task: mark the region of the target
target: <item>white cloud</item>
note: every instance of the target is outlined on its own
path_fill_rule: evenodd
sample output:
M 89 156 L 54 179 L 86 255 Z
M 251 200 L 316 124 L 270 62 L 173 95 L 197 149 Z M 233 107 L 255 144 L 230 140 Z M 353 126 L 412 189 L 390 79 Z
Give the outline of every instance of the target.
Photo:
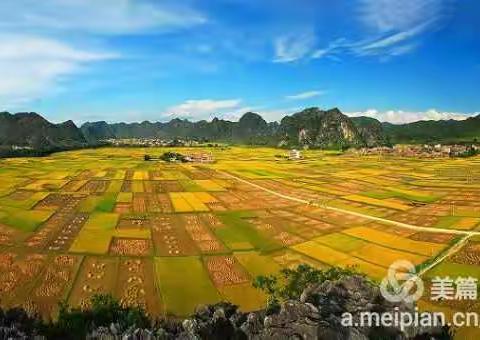
M 370 57 L 374 56 L 384 60 L 410 53 L 420 46 L 421 39 L 425 34 L 439 29 L 446 15 L 446 0 L 359 0 L 358 18 L 364 29 L 363 38 L 355 39 L 337 38 L 322 47 L 315 46 L 315 38 L 303 39 L 298 42 L 287 37 L 277 41 L 277 62 L 288 62 L 300 59 L 319 59 L 327 57 L 336 60 L 343 54 L 352 54 L 358 56 Z
M 0 5 L 0 13 L 9 13 L 1 18 L 0 28 L 22 29 L 39 31 L 43 30 L 52 31 L 58 30 L 63 31 L 75 31 L 99 34 L 122 34 L 135 33 L 153 30 L 165 30 L 190 26 L 203 23 L 207 20 L 203 15 L 185 5 L 179 5 L 179 2 L 167 1 L 111 0 L 50 0 L 46 1 L 30 0 L 1 0 Z
M 205 119 L 210 119 L 216 116 L 224 117 L 222 116 L 225 114 L 238 111 L 241 107 L 241 99 L 214 100 L 212 99 L 202 99 L 200 100 L 188 100 L 180 104 L 171 107 L 166 110 L 166 114 L 170 115 L 171 117 L 188 118 L 196 120 Z
M 289 95 L 285 97 L 286 99 L 291 100 L 303 100 L 312 98 L 320 96 L 326 93 L 324 92 L 326 91 L 314 90 L 312 91 L 308 91 L 292 95 Z
M 383 33 L 396 31 L 397 32 L 407 31 L 414 27 L 419 25 L 427 21 L 434 22 L 440 18 L 445 1 L 443 0 L 404 0 L 400 1 L 396 0 L 360 0 L 360 8 L 361 20 L 365 26 L 377 32 Z
M 319 59 L 327 56 L 331 56 L 340 49 L 341 49 L 348 45 L 348 44 L 345 38 L 338 38 L 329 43 L 326 48 L 321 48 L 317 49 L 311 54 L 311 58 L 314 59 Z
M 117 55 L 110 53 L 88 51 L 53 40 L 31 36 L 17 35 L 0 35 L 0 72 L 3 80 L 0 84 L 0 101 L 4 109 L 14 108 L 18 105 L 38 98 L 44 95 L 58 90 L 62 81 L 67 77 L 80 71 L 83 66 L 89 63 L 116 58 Z
M 365 111 L 351 112 L 345 114 L 352 117 L 365 116 L 373 118 L 383 122 L 388 122 L 396 124 L 401 124 L 414 122 L 422 120 L 446 120 L 450 119 L 459 120 L 463 120 L 469 117 L 478 115 L 478 113 L 469 114 L 454 112 L 447 112 L 430 109 L 426 111 L 413 111 L 395 110 L 379 111 L 374 109 L 370 109 Z
M 373 37 L 368 38 L 353 44 L 351 48 L 354 53 L 361 56 L 369 56 L 392 57 L 406 54 L 413 51 L 419 44 L 418 39 L 425 33 L 438 29 L 445 12 L 445 0 L 361 0 L 360 17 L 361 22 L 372 32 Z
M 315 35 L 311 32 L 304 32 L 300 34 L 290 34 L 279 37 L 274 41 L 275 55 L 274 62 L 279 63 L 287 63 L 296 61 L 304 57 L 311 52 L 315 45 Z
M 370 55 L 382 55 L 398 56 L 412 51 L 418 44 L 411 42 L 414 38 L 424 32 L 429 27 L 428 23 L 424 23 L 407 30 L 392 34 L 375 40 L 371 42 L 361 42 L 352 48 L 359 55 L 365 56 Z

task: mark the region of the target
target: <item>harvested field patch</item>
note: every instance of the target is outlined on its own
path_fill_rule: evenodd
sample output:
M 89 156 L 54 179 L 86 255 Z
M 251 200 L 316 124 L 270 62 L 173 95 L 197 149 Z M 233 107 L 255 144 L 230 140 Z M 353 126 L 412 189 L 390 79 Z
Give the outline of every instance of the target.
M 109 184 L 109 182 L 108 181 L 98 180 L 92 180 L 87 182 L 84 186 L 79 189 L 80 192 L 86 192 L 91 194 L 96 193 L 101 193 L 105 192 Z
M 117 294 L 120 300 L 120 303 L 124 306 L 140 307 L 144 309 L 152 315 L 157 315 L 160 311 L 160 305 L 155 282 L 155 276 L 153 270 L 153 264 L 151 260 L 143 259 L 121 259 L 119 265 L 117 285 Z
M 225 247 L 223 245 L 210 231 L 200 219 L 198 215 L 184 215 L 183 218 L 185 225 L 185 229 L 198 248 L 202 253 L 214 253 L 218 252 L 225 251 Z
M 128 239 L 117 238 L 113 238 L 110 248 L 110 253 L 115 255 L 128 256 L 147 256 L 151 254 L 152 246 L 150 240 L 142 239 L 134 239 L 126 238 Z
M 42 273 L 40 277 L 39 284 L 33 289 L 32 300 L 42 315 L 49 315 L 53 317 L 54 314 L 58 308 L 58 303 L 66 298 L 68 291 L 71 287 L 80 264 L 81 258 L 69 255 L 57 255 L 50 261 L 46 269 Z
M 155 216 L 152 220 L 152 236 L 155 248 L 156 255 L 161 256 L 176 256 L 197 255 L 199 252 L 195 244 L 185 229 L 182 222 L 179 217 L 172 215 L 161 215 L 159 216 Z
M 47 258 L 45 255 L 37 254 L 28 254 L 24 256 L 19 256 L 14 253 L 0 254 L 0 265 L 2 269 L 0 272 L 0 296 L 3 305 L 13 305 L 21 299 L 26 297 L 28 287 L 44 268 Z
M 83 309 L 91 307 L 90 302 L 91 297 L 96 294 L 114 294 L 118 267 L 118 258 L 85 257 L 83 261 L 76 280 L 69 297 L 69 304 L 73 306 L 77 306 Z
M 453 255 L 450 260 L 455 263 L 469 265 L 475 265 L 480 266 L 480 243 L 474 242 L 469 242 L 465 247 L 458 252 Z
M 452 241 L 455 237 L 455 235 L 448 234 L 420 232 L 412 235 L 409 238 L 416 241 L 426 242 L 430 242 L 442 244 L 447 244 Z
M 233 285 L 243 283 L 248 283 L 250 279 L 241 266 L 237 262 L 234 257 L 228 256 L 212 256 L 204 259 L 206 267 L 214 284 L 218 287 L 229 285 Z

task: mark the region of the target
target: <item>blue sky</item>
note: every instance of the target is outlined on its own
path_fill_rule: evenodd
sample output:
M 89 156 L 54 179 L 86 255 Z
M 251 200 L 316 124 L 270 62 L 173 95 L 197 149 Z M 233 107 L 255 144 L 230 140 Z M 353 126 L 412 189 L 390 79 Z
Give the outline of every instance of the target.
M 216 116 L 235 120 L 246 111 L 260 112 L 268 121 L 278 120 L 285 115 L 310 106 L 325 108 L 338 107 L 349 115 L 368 115 L 382 120 L 400 123 L 424 119 L 460 119 L 480 113 L 479 79 L 480 72 L 480 3 L 476 0 L 225 0 L 1 0 L 0 7 L 2 18 L 0 25 L 0 110 L 17 111 L 35 111 L 56 122 L 72 119 L 78 123 L 89 121 L 163 121 L 171 118 L 210 119 Z

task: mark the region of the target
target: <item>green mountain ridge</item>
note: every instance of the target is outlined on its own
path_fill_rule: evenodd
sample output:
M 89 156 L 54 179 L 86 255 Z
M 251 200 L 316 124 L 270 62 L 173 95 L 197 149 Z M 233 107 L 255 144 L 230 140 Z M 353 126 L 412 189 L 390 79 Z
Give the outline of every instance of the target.
M 285 117 L 279 122 L 267 122 L 257 113 L 247 112 L 236 122 L 215 118 L 210 121 L 202 120 L 195 122 L 177 118 L 168 122 L 110 123 L 104 121 L 84 123 L 79 129 L 71 120 L 58 124 L 51 123 L 38 114 L 32 112 L 11 114 L 7 112 L 0 112 L 0 154 L 9 155 L 12 148 L 46 151 L 53 151 L 99 145 L 106 139 L 135 138 L 192 139 L 240 144 L 294 147 L 329 148 L 371 147 L 402 143 L 445 143 L 470 142 L 480 139 L 480 115 L 463 120 L 421 121 L 405 124 L 382 123 L 376 119 L 368 117 L 348 117 L 337 108 L 326 110 L 312 107 Z
M 50 150 L 76 148 L 84 146 L 88 144 L 83 134 L 71 120 L 58 124 L 51 123 L 38 114 L 33 112 L 24 112 L 13 114 L 6 112 L 0 112 L 0 146 L 15 146 L 21 148 L 39 150 Z

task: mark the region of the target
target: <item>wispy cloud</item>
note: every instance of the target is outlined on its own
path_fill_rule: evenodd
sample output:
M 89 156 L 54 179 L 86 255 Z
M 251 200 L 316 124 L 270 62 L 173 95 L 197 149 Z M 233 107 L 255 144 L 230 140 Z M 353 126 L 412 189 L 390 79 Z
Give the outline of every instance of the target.
M 441 18 L 443 8 L 446 2 L 445 0 L 404 0 L 400 1 L 396 0 L 360 0 L 360 5 L 359 12 L 361 22 L 368 28 L 374 31 L 382 33 L 407 31 L 416 26 L 424 22 L 429 21 L 432 23 Z
M 169 30 L 175 28 L 186 27 L 203 23 L 207 20 L 205 16 L 184 3 L 168 1 L 106 0 L 51 0 L 47 1 L 25 0 L 2 0 L 0 4 L 0 13 L 7 13 L 0 23 L 0 28 L 21 29 L 41 31 L 69 31 L 99 34 L 126 34 L 142 32 L 153 30 Z
M 468 114 L 456 112 L 451 112 L 439 111 L 435 109 L 430 109 L 426 111 L 416 111 L 394 110 L 381 111 L 374 109 L 370 109 L 365 111 L 351 112 L 347 112 L 346 114 L 353 117 L 364 116 L 371 117 L 383 122 L 388 122 L 396 124 L 401 124 L 414 122 L 422 120 L 446 120 L 450 119 L 459 120 L 464 120 L 470 117 L 478 115 L 479 113 L 474 113 Z
M 296 61 L 303 58 L 311 52 L 315 45 L 315 36 L 311 31 L 307 31 L 299 34 L 290 34 L 279 37 L 275 39 L 274 44 L 275 53 L 275 57 L 273 61 L 276 63 L 288 63 Z
M 168 108 L 165 113 L 172 118 L 176 117 L 181 118 L 189 118 L 197 120 L 200 119 L 209 119 L 215 116 L 222 116 L 227 113 L 236 112 L 241 108 L 242 99 L 228 99 L 224 100 L 204 99 L 196 100 L 198 99 L 192 99 Z
M 286 36 L 276 41 L 276 62 L 290 62 L 305 59 L 338 58 L 344 55 L 351 55 L 363 57 L 377 57 L 384 61 L 394 57 L 404 55 L 412 52 L 421 45 L 422 36 L 440 28 L 446 15 L 446 0 L 360 0 L 357 16 L 360 27 L 359 31 L 364 31 L 363 37 L 353 39 L 346 37 L 336 38 L 322 46 L 317 46 L 317 40 L 313 33 L 296 36 Z
M 317 90 L 313 90 L 311 91 L 307 91 L 300 93 L 286 96 L 285 99 L 290 100 L 303 100 L 312 98 L 320 96 L 326 93 L 324 92 L 326 91 Z
M 361 0 L 360 15 L 360 20 L 369 31 L 370 29 L 372 37 L 368 37 L 364 40 L 357 43 L 353 44 L 352 49 L 357 55 L 364 56 L 369 56 L 392 57 L 406 54 L 412 52 L 420 45 L 419 40 L 422 35 L 428 32 L 436 30 L 440 26 L 445 10 L 445 0 L 405 0 L 401 1 L 393 0 Z
M 60 85 L 67 77 L 77 73 L 87 64 L 117 58 L 116 54 L 112 53 L 92 51 L 74 47 L 55 40 L 23 35 L 0 35 L 0 73 L 5 81 L 0 82 L 0 101 L 4 109 L 14 108 L 18 105 L 38 98 L 48 93 L 58 91 Z

